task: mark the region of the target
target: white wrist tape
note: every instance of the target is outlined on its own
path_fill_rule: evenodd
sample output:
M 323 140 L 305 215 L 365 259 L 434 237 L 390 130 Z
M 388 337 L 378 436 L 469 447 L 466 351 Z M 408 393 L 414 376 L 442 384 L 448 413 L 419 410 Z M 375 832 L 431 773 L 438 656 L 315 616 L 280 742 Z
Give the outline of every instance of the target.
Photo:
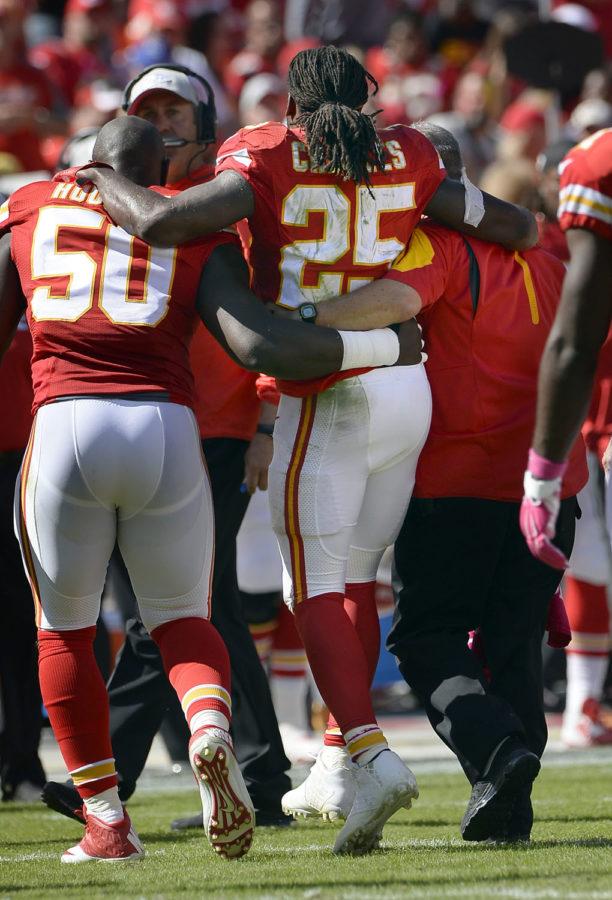
M 365 331 L 339 331 L 344 347 L 344 353 L 342 365 L 340 371 L 356 368 L 375 367 L 396 364 L 400 350 L 399 340 L 395 332 L 388 328 Z
M 536 478 L 527 470 L 524 474 L 524 494 L 530 501 L 537 505 L 544 503 L 546 505 L 557 498 L 557 506 L 563 480 L 559 477 L 552 479 L 540 479 Z
M 476 227 L 479 225 L 485 213 L 484 201 L 482 191 L 472 183 L 467 175 L 465 167 L 462 167 L 461 180 L 465 189 L 465 205 L 464 222 L 469 225 Z

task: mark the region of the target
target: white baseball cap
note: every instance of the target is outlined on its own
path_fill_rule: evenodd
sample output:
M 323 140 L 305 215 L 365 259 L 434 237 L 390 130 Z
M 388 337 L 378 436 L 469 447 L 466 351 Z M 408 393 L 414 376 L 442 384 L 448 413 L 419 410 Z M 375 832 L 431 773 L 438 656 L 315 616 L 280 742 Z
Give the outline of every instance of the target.
M 197 78 L 190 76 L 184 72 L 175 69 L 159 66 L 151 70 L 135 81 L 126 99 L 129 104 L 125 111 L 130 115 L 135 114 L 143 99 L 148 95 L 157 91 L 168 91 L 195 105 L 201 101 L 208 106 L 209 98 L 202 82 Z

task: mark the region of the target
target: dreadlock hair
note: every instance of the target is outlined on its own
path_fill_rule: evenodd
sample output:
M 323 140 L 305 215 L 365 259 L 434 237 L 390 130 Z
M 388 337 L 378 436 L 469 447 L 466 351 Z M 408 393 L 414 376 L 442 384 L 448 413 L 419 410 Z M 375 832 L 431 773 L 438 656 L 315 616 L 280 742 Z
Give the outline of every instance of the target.
M 330 46 L 320 48 L 303 50 L 292 59 L 288 73 L 288 91 L 301 112 L 295 123 L 304 129 L 307 147 L 313 167 L 323 172 L 338 174 L 345 179 L 370 185 L 370 172 L 374 170 L 385 171 L 385 150 L 374 126 L 374 115 L 363 114 L 360 109 L 368 99 L 370 85 L 378 92 L 378 84 L 371 74 L 347 51 Z

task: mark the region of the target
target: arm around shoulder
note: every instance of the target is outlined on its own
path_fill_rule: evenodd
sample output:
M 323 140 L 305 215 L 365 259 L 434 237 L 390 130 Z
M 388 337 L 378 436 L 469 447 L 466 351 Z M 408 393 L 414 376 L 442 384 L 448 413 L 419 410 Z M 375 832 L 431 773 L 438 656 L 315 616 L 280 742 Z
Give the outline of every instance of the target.
M 462 182 L 447 178 L 440 185 L 424 211 L 434 219 L 465 234 L 499 244 L 510 250 L 525 250 L 535 245 L 538 239 L 537 225 L 534 215 L 527 209 L 499 199 L 483 192 L 484 215 L 477 227 L 465 223 L 466 193 Z
M 307 379 L 331 373 L 340 369 L 344 356 L 344 346 L 339 333 L 331 329 L 318 328 L 274 316 L 268 310 L 265 305 L 249 288 L 247 268 L 239 248 L 231 243 L 215 248 L 204 268 L 198 293 L 197 306 L 202 321 L 225 350 L 244 368 L 285 379 Z

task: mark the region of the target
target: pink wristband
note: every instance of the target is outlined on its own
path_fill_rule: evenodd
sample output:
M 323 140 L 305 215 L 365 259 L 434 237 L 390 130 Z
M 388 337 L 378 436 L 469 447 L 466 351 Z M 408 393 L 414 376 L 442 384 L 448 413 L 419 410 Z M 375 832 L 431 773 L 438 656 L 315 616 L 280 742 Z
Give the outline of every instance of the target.
M 563 476 L 567 468 L 567 462 L 553 462 L 540 455 L 534 450 L 530 448 L 528 459 L 528 470 L 533 477 L 544 480 L 551 480 Z

